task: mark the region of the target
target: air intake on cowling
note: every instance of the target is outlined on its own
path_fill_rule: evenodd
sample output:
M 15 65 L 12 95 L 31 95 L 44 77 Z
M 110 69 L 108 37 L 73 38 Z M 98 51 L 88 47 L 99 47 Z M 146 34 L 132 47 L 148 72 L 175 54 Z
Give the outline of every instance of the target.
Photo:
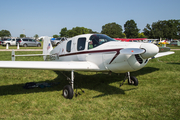
M 137 61 L 141 64 L 143 63 L 143 61 L 139 55 L 140 54 L 136 54 L 135 57 Z

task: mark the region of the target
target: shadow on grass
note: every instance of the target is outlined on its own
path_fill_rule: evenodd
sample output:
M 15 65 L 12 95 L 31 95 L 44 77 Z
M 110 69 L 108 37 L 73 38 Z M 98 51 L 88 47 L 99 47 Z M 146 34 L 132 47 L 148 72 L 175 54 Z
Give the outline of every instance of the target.
M 124 74 L 120 74 L 120 75 L 113 73 L 110 75 L 99 73 L 94 73 L 90 75 L 86 75 L 84 74 L 88 72 L 83 72 L 83 74 L 80 73 L 82 72 L 75 72 L 75 84 L 79 84 L 78 85 L 78 87 L 75 85 L 75 88 L 78 88 L 87 89 L 102 92 L 102 94 L 97 96 L 92 97 L 95 98 L 113 94 L 126 94 L 124 93 L 126 92 L 119 87 L 117 87 L 109 84 L 116 82 L 120 85 L 124 78 Z M 69 84 L 64 75 L 59 71 L 54 71 L 58 76 L 53 80 L 40 81 L 37 83 L 44 83 L 42 82 L 51 83 L 55 83 L 60 82 L 60 84 L 54 85 L 50 87 L 42 88 L 25 89 L 22 87 L 26 84 L 17 84 L 0 86 L 0 96 L 7 95 L 25 94 L 42 92 L 59 91 L 61 91 L 64 87 L 65 85 Z M 131 74 L 135 76 L 140 75 L 141 75 L 159 70 L 157 68 L 147 67 L 144 68 Z M 62 72 L 65 74 L 70 77 L 70 72 Z M 133 89 L 125 90 L 127 91 L 135 89 L 136 88 L 131 88 Z M 81 89 L 78 89 L 78 90 L 79 91 Z
M 169 64 L 180 65 L 180 63 L 166 63 Z
M 133 72 L 132 73 L 131 75 L 137 76 L 144 75 L 145 74 L 154 72 L 159 70 L 159 68 L 147 67 L 145 67 L 137 71 Z

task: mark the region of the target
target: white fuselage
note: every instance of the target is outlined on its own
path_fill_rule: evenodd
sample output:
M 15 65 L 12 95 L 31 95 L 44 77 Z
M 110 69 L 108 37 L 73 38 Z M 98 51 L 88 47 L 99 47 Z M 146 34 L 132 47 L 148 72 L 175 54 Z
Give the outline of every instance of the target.
M 77 36 L 61 42 L 60 44 L 51 51 L 51 55 L 49 59 L 52 61 L 88 61 L 93 63 L 97 65 L 100 69 L 96 71 L 111 71 L 117 73 L 121 73 L 135 71 L 140 69 L 146 65 L 148 61 L 148 58 L 153 57 L 154 54 L 149 56 L 145 54 L 144 53 L 144 58 L 142 57 L 143 55 L 127 54 L 121 54 L 121 50 L 127 48 L 137 48 L 146 49 L 142 46 L 151 46 L 147 49 L 153 49 L 152 46 L 156 49 L 157 46 L 147 43 L 136 43 L 113 41 L 106 42 L 94 48 L 90 49 L 89 48 L 89 39 L 92 34 L 87 34 L 83 35 Z M 85 41 L 81 47 L 81 45 L 78 41 L 78 40 Z M 80 49 L 82 48 L 83 50 Z

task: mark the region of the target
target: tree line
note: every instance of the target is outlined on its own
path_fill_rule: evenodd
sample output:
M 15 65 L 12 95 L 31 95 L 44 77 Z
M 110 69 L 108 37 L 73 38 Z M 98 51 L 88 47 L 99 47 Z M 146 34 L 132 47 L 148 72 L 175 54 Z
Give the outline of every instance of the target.
M 150 25 L 151 24 L 147 24 L 145 28 L 144 27 L 143 32 L 139 33 L 140 29 L 138 29 L 137 25 L 134 20 L 128 20 L 124 25 L 124 33 L 122 27 L 122 26 L 114 22 L 110 23 L 108 23 L 102 26 L 101 34 L 105 34 L 113 38 L 151 38 L 155 39 L 159 38 L 174 39 L 180 39 L 180 20 L 163 20 L 155 22 L 154 22 Z M 93 33 L 99 33 L 97 32 L 92 30 L 84 27 L 74 27 L 68 31 L 66 27 L 64 28 L 62 28 L 58 35 L 53 35 L 54 38 L 61 37 L 71 37 L 82 34 Z M 11 33 L 7 30 L 1 30 L 0 33 L 0 37 L 6 37 L 4 36 L 10 37 L 11 35 Z M 20 37 L 24 37 L 26 35 L 22 34 L 21 33 Z M 34 37 L 38 37 L 37 33 Z

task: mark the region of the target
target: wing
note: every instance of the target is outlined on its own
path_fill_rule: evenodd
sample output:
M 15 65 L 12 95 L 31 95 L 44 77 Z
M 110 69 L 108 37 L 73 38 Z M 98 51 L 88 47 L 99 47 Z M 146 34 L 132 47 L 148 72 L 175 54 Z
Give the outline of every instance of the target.
M 22 69 L 41 69 L 56 70 L 69 71 L 73 70 L 78 71 L 82 71 L 80 70 L 86 71 L 99 70 L 99 67 L 95 64 L 91 62 L 76 62 L 72 61 L 74 62 L 69 61 L 65 62 L 57 61 L 51 62 L 53 61 L 0 61 L 0 68 L 5 68 Z
M 173 54 L 175 53 L 170 51 L 168 52 L 162 52 L 155 55 L 155 56 L 151 59 L 156 58 L 168 55 Z

